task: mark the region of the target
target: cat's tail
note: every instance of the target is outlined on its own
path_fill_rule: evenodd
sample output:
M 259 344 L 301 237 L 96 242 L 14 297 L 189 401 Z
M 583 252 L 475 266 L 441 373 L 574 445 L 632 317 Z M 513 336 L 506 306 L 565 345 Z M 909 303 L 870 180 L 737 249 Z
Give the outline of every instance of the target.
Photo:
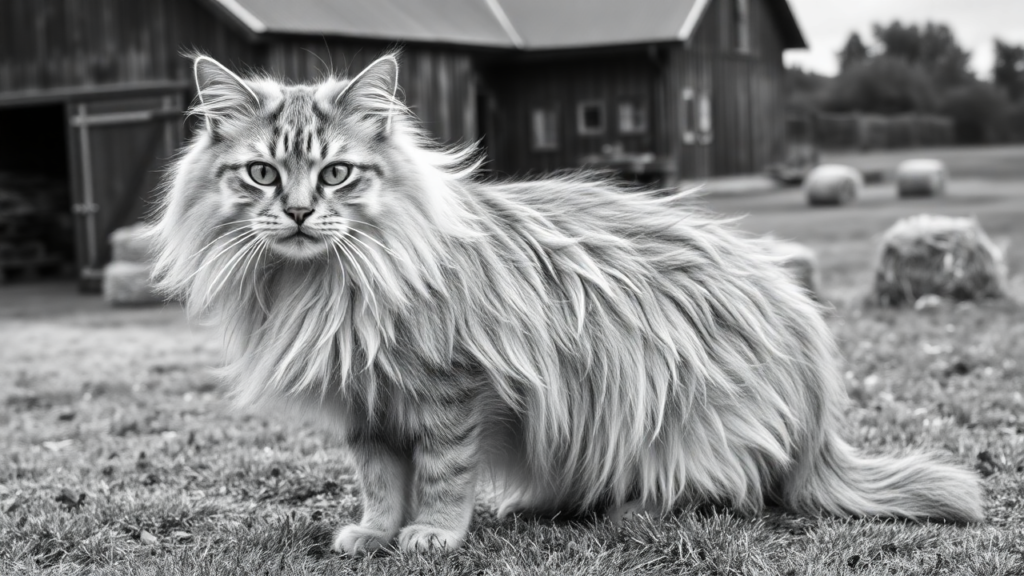
M 978 475 L 963 468 L 945 462 L 941 456 L 921 454 L 897 456 L 866 456 L 833 434 L 829 434 L 819 448 L 802 458 L 783 489 L 784 504 L 789 508 L 805 513 L 828 513 L 838 515 L 899 517 L 920 521 L 928 520 L 964 523 L 979 522 L 984 519 L 982 490 Z

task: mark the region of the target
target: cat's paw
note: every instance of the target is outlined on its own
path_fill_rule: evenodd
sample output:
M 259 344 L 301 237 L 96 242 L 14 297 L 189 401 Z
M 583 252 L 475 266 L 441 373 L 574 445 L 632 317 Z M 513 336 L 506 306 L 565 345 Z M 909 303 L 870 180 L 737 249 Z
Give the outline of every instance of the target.
M 439 550 L 453 550 L 458 548 L 462 545 L 465 535 L 464 531 L 456 531 L 444 529 L 422 524 L 413 524 L 402 529 L 398 538 L 399 549 L 405 552 L 420 552 L 432 549 Z
M 394 533 L 387 533 L 375 529 L 352 524 L 342 527 L 335 536 L 332 548 L 337 552 L 352 556 L 372 553 L 389 545 L 394 537 Z
M 633 519 L 642 516 L 656 517 L 660 514 L 658 508 L 652 504 L 646 504 L 638 500 L 633 500 L 622 504 L 607 511 L 607 515 L 614 525 L 619 526 L 625 521 Z

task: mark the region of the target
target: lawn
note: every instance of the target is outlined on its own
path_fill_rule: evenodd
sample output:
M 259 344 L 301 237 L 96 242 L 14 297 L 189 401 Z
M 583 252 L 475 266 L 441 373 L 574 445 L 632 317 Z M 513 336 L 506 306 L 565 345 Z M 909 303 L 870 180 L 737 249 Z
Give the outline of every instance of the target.
M 1017 304 L 949 305 L 923 312 L 865 309 L 858 301 L 870 286 L 870 267 L 879 234 L 899 216 L 924 212 L 976 215 L 993 236 L 1010 240 L 1011 272 L 1024 272 L 1024 176 L 1002 168 L 989 179 L 981 168 L 958 179 L 947 199 L 898 202 L 890 186 L 873 186 L 857 204 L 842 208 L 807 208 L 798 191 L 707 198 L 711 208 L 729 214 L 748 214 L 741 227 L 805 242 L 819 251 L 826 295 L 836 304 L 828 319 L 841 344 L 850 401 L 848 438 L 872 452 L 917 447 L 945 450 L 985 477 L 988 521 L 978 526 L 919 525 L 890 521 L 803 518 L 773 510 L 752 518 L 709 506 L 683 510 L 666 519 L 634 519 L 618 527 L 601 518 L 541 520 L 516 517 L 499 522 L 484 502 L 478 509 L 466 548 L 446 556 L 387 555 L 352 560 L 329 552 L 332 530 L 358 517 L 358 493 L 336 440 L 325 430 L 287 415 L 238 412 L 229 406 L 212 370 L 222 359 L 215 331 L 189 324 L 178 307 L 109 310 L 95 298 L 78 296 L 66 285 L 0 287 L 0 574 L 638 574 L 1024 574 L 1024 311 Z M 854 157 L 891 166 L 890 158 Z

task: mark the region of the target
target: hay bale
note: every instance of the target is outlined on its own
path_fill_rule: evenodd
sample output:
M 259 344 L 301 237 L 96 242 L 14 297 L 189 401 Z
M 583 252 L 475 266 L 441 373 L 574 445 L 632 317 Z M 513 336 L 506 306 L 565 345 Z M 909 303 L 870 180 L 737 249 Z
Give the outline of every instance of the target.
M 827 164 L 815 167 L 806 177 L 804 183 L 804 188 L 809 204 L 814 205 L 841 205 L 853 201 L 862 191 L 864 184 L 863 176 L 860 171 L 846 165 Z
M 912 159 L 901 162 L 898 166 L 896 173 L 897 190 L 899 198 L 920 197 L 931 197 L 940 196 L 945 194 L 949 177 L 944 163 L 934 159 Z
M 791 275 L 807 292 L 813 299 L 820 299 L 819 289 L 820 283 L 820 275 L 817 257 L 813 250 L 806 246 L 795 242 L 781 241 L 773 241 L 771 245 L 772 252 L 779 258 L 782 265 Z
M 115 261 L 104 267 L 102 284 L 104 299 L 114 305 L 138 305 L 162 303 L 163 299 L 152 288 L 150 280 L 150 265 L 136 262 L 119 262 Z
M 109 239 L 112 249 L 112 261 L 144 263 L 150 261 L 152 253 L 150 240 L 145 236 L 148 229 L 144 224 L 139 223 L 119 228 L 110 233 Z
M 975 219 L 928 215 L 918 215 L 897 221 L 884 235 L 881 252 L 876 272 L 872 300 L 881 305 L 912 305 L 922 296 L 930 294 L 959 301 L 1006 297 L 1007 293 L 1007 272 L 1002 253 L 991 241 Z

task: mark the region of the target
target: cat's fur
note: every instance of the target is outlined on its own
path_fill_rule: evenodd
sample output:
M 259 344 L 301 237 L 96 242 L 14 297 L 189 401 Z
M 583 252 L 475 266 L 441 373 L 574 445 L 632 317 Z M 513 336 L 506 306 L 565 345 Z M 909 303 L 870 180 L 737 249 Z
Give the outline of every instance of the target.
M 973 522 L 984 518 L 977 475 L 930 455 L 865 456 L 842 440 L 839 432 L 846 395 L 837 367 L 837 350 L 818 309 L 759 243 L 676 198 L 660 199 L 586 176 L 498 184 L 475 180 L 472 150 L 445 151 L 427 142 L 396 97 L 397 60 L 387 55 L 352 81 L 329 79 L 315 86 L 285 86 L 264 78 L 241 80 L 207 57 L 195 59 L 201 101 L 193 111 L 206 125 L 175 164 L 155 230 L 160 254 L 156 269 L 162 288 L 225 326 L 234 360 L 225 370 L 243 402 L 297 403 L 339 422 L 361 482 L 364 506 L 361 522 L 340 529 L 334 547 L 351 554 L 398 542 L 403 549 L 461 545 L 468 531 L 478 479 L 493 479 L 503 499 L 501 511 L 582 511 L 635 505 L 662 512 L 692 501 L 715 501 L 752 513 L 772 501 L 797 512 Z M 333 160 L 358 165 L 351 179 L 333 189 L 316 176 Z M 269 162 L 283 175 L 276 186 L 260 187 L 247 170 L 252 161 Z M 284 211 L 312 209 L 300 227 Z M 284 237 L 303 229 L 318 240 Z

